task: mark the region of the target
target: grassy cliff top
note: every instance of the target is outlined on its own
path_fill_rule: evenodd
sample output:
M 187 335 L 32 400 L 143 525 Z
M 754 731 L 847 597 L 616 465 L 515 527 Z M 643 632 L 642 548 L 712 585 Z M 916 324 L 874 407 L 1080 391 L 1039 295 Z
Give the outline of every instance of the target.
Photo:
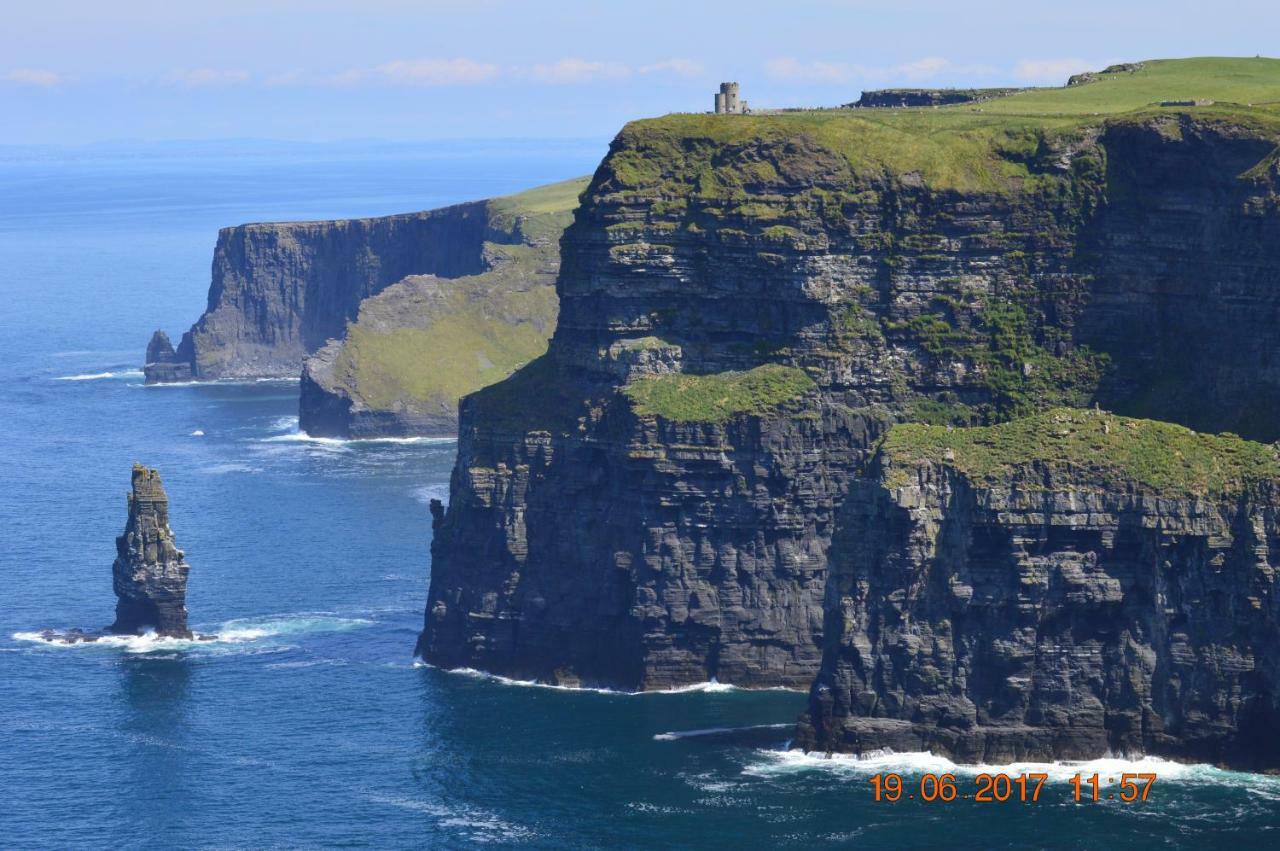
M 1136 70 L 1097 74 L 1093 81 L 1070 87 L 1037 89 L 981 102 L 939 107 L 810 110 L 749 115 L 676 114 L 633 122 L 620 133 L 615 168 L 624 187 L 640 188 L 671 177 L 671 168 L 662 165 L 695 156 L 700 148 L 782 142 L 805 137 L 819 147 L 842 157 L 857 174 L 916 172 L 933 187 L 966 190 L 997 190 L 1009 187 L 1011 179 L 1029 176 L 1024 162 L 1037 150 L 1044 135 L 1069 134 L 1123 115 L 1139 119 L 1161 115 L 1186 114 L 1255 125 L 1263 132 L 1280 135 L 1280 59 L 1199 58 L 1145 62 Z M 1211 106 L 1160 106 L 1161 101 L 1215 101 Z
M 1232 434 L 1202 434 L 1172 423 L 1123 417 L 1100 411 L 1060 408 L 994 426 L 951 429 L 941 426 L 906 424 L 894 426 L 885 437 L 880 451 L 890 468 L 887 484 L 893 488 L 910 482 L 911 468 L 921 463 L 946 464 L 976 480 L 991 483 L 1007 479 L 1013 472 L 1037 463 L 1072 472 L 1083 484 L 1132 485 L 1158 494 L 1222 496 L 1237 493 L 1250 484 L 1263 480 L 1280 480 L 1280 452 L 1277 447 L 1245 440 Z
M 572 212 L 578 205 L 579 197 L 590 181 L 589 175 L 560 182 L 537 187 L 518 193 L 493 199 L 494 208 L 499 211 L 520 214 L 532 214 Z

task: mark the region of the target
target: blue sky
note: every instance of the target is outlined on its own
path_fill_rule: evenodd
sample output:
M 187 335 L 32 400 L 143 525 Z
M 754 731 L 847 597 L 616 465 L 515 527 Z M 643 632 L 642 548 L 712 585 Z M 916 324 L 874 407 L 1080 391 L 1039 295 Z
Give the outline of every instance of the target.
M 1252 55 L 1274 51 L 1280 29 L 1273 2 L 1217 2 L 1207 14 L 1204 3 L 1071 0 L 1052 2 L 800 0 L 732 3 L 685 0 L 514 2 L 507 0 L 222 0 L 215 2 L 134 0 L 6 0 L 0 17 L 0 144 L 184 139 L 263 138 L 317 141 L 375 138 L 393 140 L 490 137 L 608 137 L 629 118 L 709 108 L 717 81 L 736 78 L 748 100 L 761 106 L 832 105 L 854 100 L 862 89 L 893 85 L 1061 84 L 1070 73 L 1124 60 L 1191 55 Z

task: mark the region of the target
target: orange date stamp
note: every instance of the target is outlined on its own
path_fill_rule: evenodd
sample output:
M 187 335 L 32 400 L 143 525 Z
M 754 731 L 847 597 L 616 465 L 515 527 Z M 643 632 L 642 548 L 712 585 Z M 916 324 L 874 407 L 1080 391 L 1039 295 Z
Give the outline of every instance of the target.
M 968 800 L 980 803 L 1038 803 L 1049 777 L 1046 773 L 1007 774 L 1003 773 L 982 773 L 971 779 L 958 779 L 951 773 L 922 775 L 918 781 L 906 780 L 897 772 L 872 775 L 870 782 L 874 800 L 893 803 L 906 800 L 947 803 L 958 800 Z M 1113 776 L 1075 774 L 1067 783 L 1074 802 L 1120 801 L 1126 803 L 1145 802 L 1157 778 L 1156 773 L 1123 773 Z

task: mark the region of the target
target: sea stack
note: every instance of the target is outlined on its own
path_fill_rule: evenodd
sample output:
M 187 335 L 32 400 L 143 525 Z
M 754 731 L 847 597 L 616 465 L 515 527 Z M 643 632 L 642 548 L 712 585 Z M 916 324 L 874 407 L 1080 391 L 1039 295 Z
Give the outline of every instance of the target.
M 192 366 L 190 362 L 179 357 L 166 333 L 162 330 L 156 330 L 148 345 L 144 367 L 145 384 L 191 381 L 193 377 Z
M 116 539 L 118 555 L 113 565 L 113 589 L 118 598 L 115 621 L 108 630 L 115 633 L 137 634 L 152 628 L 160 636 L 192 639 L 185 602 L 189 566 L 184 559 L 184 553 L 177 548 L 168 522 L 168 500 L 157 470 L 135 463 L 132 470 L 132 491 L 128 496 L 128 518 L 124 533 Z

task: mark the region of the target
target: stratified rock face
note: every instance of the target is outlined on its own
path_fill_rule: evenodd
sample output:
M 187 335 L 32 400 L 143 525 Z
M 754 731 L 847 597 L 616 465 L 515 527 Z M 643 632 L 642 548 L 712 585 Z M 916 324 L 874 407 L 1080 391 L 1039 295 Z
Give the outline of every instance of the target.
M 135 634 L 151 629 L 163 637 L 192 638 L 187 622 L 186 595 L 189 567 L 181 550 L 177 549 L 168 521 L 168 500 L 157 470 L 135 464 L 132 471 L 132 490 L 128 497 L 128 518 L 124 533 L 116 539 L 117 557 L 113 565 L 113 587 L 118 599 L 115 622 L 109 628 L 112 632 Z
M 825 609 L 827 652 L 795 744 L 807 750 L 865 753 L 887 747 L 899 752 L 931 751 L 961 762 L 986 764 L 1092 758 L 1108 753 L 1147 754 L 1254 769 L 1280 769 L 1280 586 L 1280 480 L 1239 481 L 1228 493 L 1179 493 L 1115 473 L 1100 480 L 1098 467 L 1038 462 L 972 475 L 943 459 L 896 462 L 882 453 L 846 499 L 832 554 Z M 1062 430 L 1101 419 L 1107 429 L 1151 428 L 1104 414 L 1055 418 L 1040 440 L 1051 447 Z
M 215 249 L 207 309 L 194 326 L 184 334 L 173 358 L 189 367 L 195 380 L 298 376 L 304 357 L 343 333 L 347 322 L 355 319 L 362 300 L 413 273 L 453 277 L 483 272 L 482 246 L 487 238 L 489 219 L 486 202 L 473 202 L 431 211 L 375 218 L 314 222 L 249 224 L 220 230 Z
M 191 364 L 179 360 L 167 335 L 163 330 L 156 330 L 148 345 L 144 367 L 145 384 L 191 381 L 192 377 Z
M 1280 436 L 1280 420 L 1248 413 L 1280 387 L 1280 339 L 1265 326 L 1280 309 L 1280 198 L 1274 136 L 1249 124 L 1183 113 L 1096 121 L 1062 133 L 1017 129 L 995 137 L 981 160 L 959 160 L 954 172 L 895 144 L 899 131 L 872 110 L 814 116 L 755 116 L 729 123 L 710 116 L 678 116 L 630 125 L 616 139 L 562 241 L 559 321 L 548 355 L 503 382 L 464 399 L 449 508 L 435 526 L 431 586 L 419 652 L 430 662 L 558 682 L 649 689 L 715 679 L 749 686 L 802 685 L 818 670 L 824 636 L 822 597 L 846 499 L 873 444 L 892 421 L 989 422 L 1026 414 L 1048 405 L 1089 403 L 1269 439 Z M 765 365 L 809 377 L 810 387 L 766 404 L 720 392 Z M 1178 354 L 1176 380 L 1195 390 L 1175 409 L 1159 398 L 1157 365 L 1168 352 Z

